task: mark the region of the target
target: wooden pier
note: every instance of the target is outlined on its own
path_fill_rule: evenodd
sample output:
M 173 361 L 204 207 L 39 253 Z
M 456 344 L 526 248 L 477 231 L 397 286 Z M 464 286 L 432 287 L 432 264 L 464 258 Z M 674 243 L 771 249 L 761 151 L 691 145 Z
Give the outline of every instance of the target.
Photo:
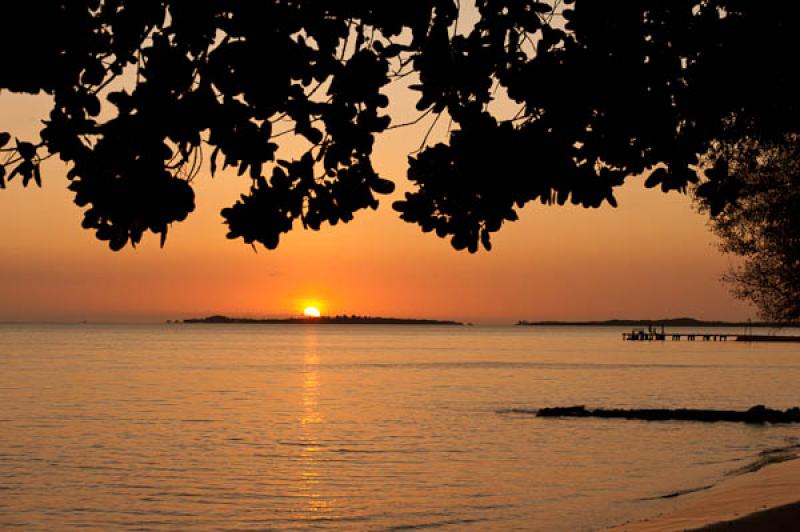
M 665 340 L 679 341 L 684 339 L 687 341 L 726 341 L 730 338 L 738 340 L 739 336 L 734 334 L 704 333 L 666 333 L 634 330 L 628 333 L 623 333 L 623 340 L 628 341 L 667 341 Z M 800 336 L 797 340 L 800 341 Z
M 622 333 L 623 341 L 665 341 L 667 340 L 678 341 L 684 340 L 689 341 L 727 341 L 729 340 L 743 342 L 769 342 L 800 343 L 800 336 L 759 335 L 749 334 L 726 334 L 701 332 L 679 333 L 669 333 L 665 332 L 663 327 L 659 330 L 655 327 L 650 327 L 647 329 L 635 329 L 630 332 Z

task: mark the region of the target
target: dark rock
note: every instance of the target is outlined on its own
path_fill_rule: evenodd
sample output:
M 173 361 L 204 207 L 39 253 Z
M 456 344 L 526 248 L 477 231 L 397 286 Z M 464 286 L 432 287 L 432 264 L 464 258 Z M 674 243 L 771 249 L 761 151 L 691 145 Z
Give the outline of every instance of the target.
M 588 409 L 582 405 L 576 406 L 543 408 L 537 411 L 537 417 L 581 417 L 618 418 L 651 421 L 663 421 L 672 420 L 706 422 L 740 422 L 752 424 L 775 423 L 800 423 L 800 408 L 794 407 L 784 411 L 771 409 L 761 405 L 754 406 L 746 411 L 697 409 Z

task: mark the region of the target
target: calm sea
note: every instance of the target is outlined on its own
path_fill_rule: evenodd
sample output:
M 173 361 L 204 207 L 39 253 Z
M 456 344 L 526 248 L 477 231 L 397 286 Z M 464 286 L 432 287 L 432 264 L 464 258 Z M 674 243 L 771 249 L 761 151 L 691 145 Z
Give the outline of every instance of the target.
M 540 419 L 508 410 L 557 406 L 746 408 L 759 403 L 782 408 L 800 404 L 800 345 L 687 342 L 621 342 L 621 329 L 587 328 L 175 325 L 0 325 L 0 528 L 277 529 L 400 530 L 420 528 L 455 530 L 590 530 L 659 512 L 676 502 L 667 495 L 712 484 L 758 461 L 781 455 L 775 450 L 797 447 L 800 427 L 576 419 Z

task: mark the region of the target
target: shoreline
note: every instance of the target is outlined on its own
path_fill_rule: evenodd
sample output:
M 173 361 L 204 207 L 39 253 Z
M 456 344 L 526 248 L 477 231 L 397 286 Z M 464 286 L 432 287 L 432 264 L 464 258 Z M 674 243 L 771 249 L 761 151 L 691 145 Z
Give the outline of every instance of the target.
M 166 322 L 190 325 L 224 324 L 267 325 L 391 325 L 466 326 L 462 322 L 443 320 L 407 318 L 395 318 L 349 315 L 323 316 L 311 316 L 277 319 L 262 319 L 230 317 L 221 315 L 216 315 L 203 318 L 193 318 L 173 321 L 169 320 Z
M 552 320 L 534 321 L 520 320 L 514 325 L 520 327 L 639 327 L 660 326 L 676 328 L 702 327 L 725 328 L 764 328 L 771 329 L 800 328 L 800 323 L 754 322 L 743 322 L 712 320 L 703 320 L 692 318 L 667 318 L 658 320 L 632 319 L 617 319 L 582 321 L 560 321 Z
M 744 532 L 760 530 L 786 530 L 785 523 L 800 523 L 800 461 L 796 459 L 768 465 L 757 471 L 722 481 L 708 489 L 687 494 L 676 500 L 674 507 L 657 515 L 611 527 L 607 530 L 615 532 L 654 532 L 688 530 L 703 531 L 729 531 Z

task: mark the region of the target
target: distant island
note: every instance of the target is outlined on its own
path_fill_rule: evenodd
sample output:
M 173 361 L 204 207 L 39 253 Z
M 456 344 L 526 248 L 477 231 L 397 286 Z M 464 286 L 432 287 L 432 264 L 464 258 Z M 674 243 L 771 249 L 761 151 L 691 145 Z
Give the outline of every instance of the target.
M 235 318 L 219 315 L 194 319 L 185 319 L 181 323 L 190 324 L 297 324 L 304 325 L 315 324 L 338 325 L 436 325 L 464 325 L 463 323 L 455 321 L 420 319 L 375 317 L 367 316 L 347 315 L 312 317 L 303 317 L 279 319 L 261 319 Z
M 736 322 L 714 321 L 706 321 L 688 317 L 681 317 L 679 318 L 673 318 L 657 320 L 628 320 L 616 319 L 599 321 L 520 321 L 515 325 L 520 326 L 598 326 L 621 327 L 642 327 L 655 326 L 676 327 L 768 327 L 776 328 L 791 327 L 797 327 L 799 324 L 784 324 L 765 322 Z

